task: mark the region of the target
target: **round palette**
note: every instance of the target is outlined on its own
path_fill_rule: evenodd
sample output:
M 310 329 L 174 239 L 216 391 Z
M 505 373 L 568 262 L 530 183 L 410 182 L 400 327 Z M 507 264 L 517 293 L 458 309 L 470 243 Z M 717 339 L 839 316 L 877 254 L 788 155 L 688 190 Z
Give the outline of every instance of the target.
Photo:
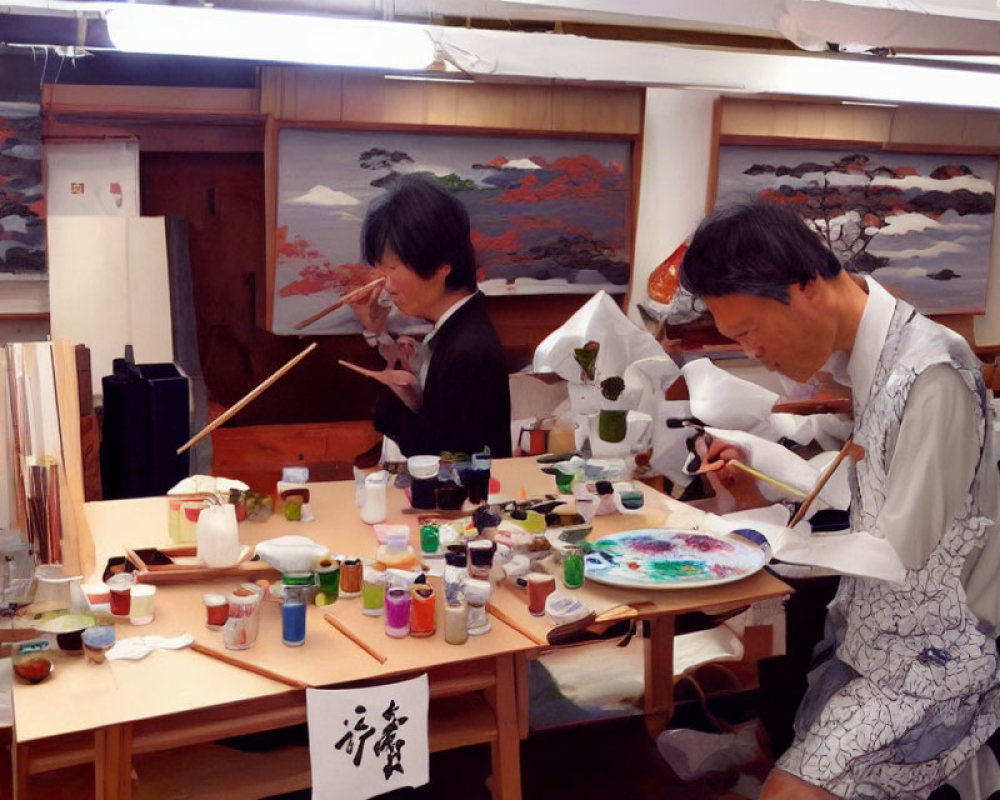
M 735 581 L 758 572 L 765 565 L 765 553 L 751 544 L 689 531 L 660 529 L 639 529 L 613 534 L 591 542 L 592 550 L 585 558 L 586 577 L 597 582 L 619 587 L 654 589 L 667 589 L 711 586 Z

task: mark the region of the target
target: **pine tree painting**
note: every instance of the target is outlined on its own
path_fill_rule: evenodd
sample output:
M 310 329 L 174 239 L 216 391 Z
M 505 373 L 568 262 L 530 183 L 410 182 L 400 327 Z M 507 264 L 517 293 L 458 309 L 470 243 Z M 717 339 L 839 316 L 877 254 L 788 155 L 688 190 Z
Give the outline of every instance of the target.
M 720 148 L 716 206 L 752 200 L 788 205 L 798 210 L 850 271 L 871 275 L 925 313 L 982 313 L 985 309 L 997 172 L 997 157 L 959 154 L 935 155 L 880 151 L 799 149 L 784 147 L 725 145 Z
M 602 289 L 619 294 L 627 290 L 631 263 L 631 146 L 629 142 L 430 134 L 286 129 L 279 134 L 277 241 L 272 330 L 290 334 L 295 324 L 371 278 L 371 270 L 360 262 L 360 228 L 367 206 L 405 173 L 424 173 L 458 196 L 470 214 L 480 288 L 487 294 L 589 293 Z M 310 333 L 353 333 L 361 329 L 349 308 L 342 308 L 310 327 Z M 400 332 L 418 329 L 418 321 L 390 316 L 390 328 Z

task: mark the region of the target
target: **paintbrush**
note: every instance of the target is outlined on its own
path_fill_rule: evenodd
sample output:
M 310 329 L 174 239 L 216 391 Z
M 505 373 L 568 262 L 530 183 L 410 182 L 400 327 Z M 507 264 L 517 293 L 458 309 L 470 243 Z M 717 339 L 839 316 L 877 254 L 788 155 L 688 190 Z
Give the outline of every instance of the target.
M 314 341 L 299 354 L 291 359 L 231 407 L 176 450 L 178 456 L 227 421 L 289 371 L 319 345 Z
M 769 484 L 782 491 L 795 496 L 805 498 L 806 493 L 754 469 L 742 462 L 736 459 L 730 459 L 724 463 L 736 467 L 748 473 L 757 479 Z
M 337 301 L 298 323 L 293 329 L 300 330 L 304 328 L 345 305 L 366 291 L 377 285 L 382 285 L 385 281 L 385 277 L 380 277 L 340 297 Z
M 863 447 L 854 443 L 853 438 L 849 438 L 829 466 L 803 501 L 788 526 L 790 528 L 799 522 L 804 516 L 810 505 L 845 458 L 849 456 L 858 461 L 862 460 L 865 452 Z

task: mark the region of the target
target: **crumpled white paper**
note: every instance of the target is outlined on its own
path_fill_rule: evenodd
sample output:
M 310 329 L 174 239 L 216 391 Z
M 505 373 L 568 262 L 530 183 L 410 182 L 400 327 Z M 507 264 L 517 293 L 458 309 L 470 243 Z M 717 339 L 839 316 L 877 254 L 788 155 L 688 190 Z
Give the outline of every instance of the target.
M 532 371 L 536 373 L 554 372 L 571 383 L 581 383 L 581 369 L 572 352 L 590 341 L 597 341 L 600 346 L 596 359 L 596 372 L 598 380 L 612 376 L 622 376 L 630 365 L 642 359 L 655 358 L 674 364 L 653 336 L 630 320 L 606 292 L 599 291 L 561 326 L 544 339 L 535 350 Z
M 706 423 L 721 428 L 738 429 L 774 441 L 784 437 L 803 445 L 815 440 L 825 449 L 838 449 L 850 434 L 854 423 L 835 414 L 821 414 L 805 415 L 772 412 L 772 408 L 780 398 L 775 392 L 743 379 L 717 366 L 707 357 L 688 362 L 681 370 L 689 390 L 691 414 Z
M 232 488 L 241 491 L 248 491 L 250 487 L 245 483 L 239 480 L 207 475 L 198 474 L 184 478 L 167 491 L 167 495 L 213 493 L 227 499 Z
M 111 660 L 138 660 L 143 658 L 155 649 L 181 649 L 190 646 L 194 640 L 191 634 L 183 634 L 175 637 L 168 637 L 152 635 L 139 637 L 132 637 L 118 640 L 106 653 L 106 659 Z

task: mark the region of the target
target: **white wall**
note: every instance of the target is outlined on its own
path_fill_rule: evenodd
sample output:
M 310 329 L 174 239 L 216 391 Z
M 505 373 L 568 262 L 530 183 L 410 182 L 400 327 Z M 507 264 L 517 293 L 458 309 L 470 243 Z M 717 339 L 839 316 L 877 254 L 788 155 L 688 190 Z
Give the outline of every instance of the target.
M 704 215 L 712 143 L 711 139 L 713 105 L 717 95 L 708 92 L 659 88 L 648 88 L 646 96 L 641 178 L 637 215 L 635 257 L 628 313 L 634 321 L 641 322 L 635 305 L 647 298 L 646 285 L 650 273 L 691 234 Z

